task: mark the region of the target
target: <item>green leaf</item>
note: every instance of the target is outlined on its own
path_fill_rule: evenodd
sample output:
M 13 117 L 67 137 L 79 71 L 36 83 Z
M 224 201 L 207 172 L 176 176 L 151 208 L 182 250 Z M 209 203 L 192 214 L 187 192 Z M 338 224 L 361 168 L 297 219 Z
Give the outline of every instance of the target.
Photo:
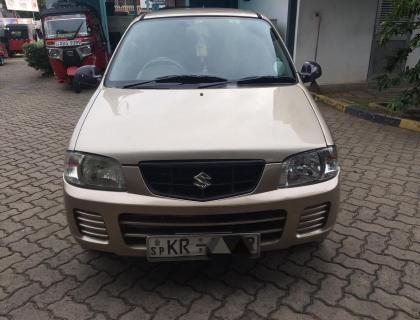
M 385 21 L 381 25 L 381 32 L 379 42 L 381 46 L 384 46 L 396 36 L 406 35 L 410 37 L 406 47 L 397 51 L 393 56 L 387 58 L 387 62 L 386 69 L 389 73 L 376 78 L 377 84 L 379 90 L 385 90 L 394 87 L 403 86 L 407 88 L 399 97 L 399 98 L 391 103 L 389 107 L 395 111 L 403 110 L 409 106 L 416 106 L 420 108 L 420 61 L 413 67 L 407 67 L 401 72 L 396 75 L 391 73 L 399 69 L 401 65 L 404 65 L 409 55 L 414 51 L 420 47 L 420 0 L 392 0 L 393 9 Z
M 42 41 L 37 42 L 24 45 L 23 49 L 25 58 L 29 66 L 37 70 L 40 70 L 45 73 L 53 73 L 49 62 L 47 50 L 46 50 Z

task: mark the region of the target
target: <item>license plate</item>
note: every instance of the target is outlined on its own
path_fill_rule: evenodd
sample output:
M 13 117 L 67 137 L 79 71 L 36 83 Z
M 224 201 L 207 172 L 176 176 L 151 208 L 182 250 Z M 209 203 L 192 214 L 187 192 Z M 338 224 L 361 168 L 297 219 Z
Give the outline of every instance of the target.
M 55 42 L 55 44 L 54 45 L 58 47 L 72 46 L 76 46 L 81 45 L 81 42 L 77 40 L 69 40 L 67 41 L 59 41 Z
M 207 259 L 213 255 L 222 255 L 239 254 L 251 257 L 258 257 L 260 253 L 260 234 L 245 234 L 226 234 L 168 235 L 150 236 L 146 238 L 147 255 L 148 261 L 160 261 L 165 260 L 169 261 L 178 260 L 200 260 Z

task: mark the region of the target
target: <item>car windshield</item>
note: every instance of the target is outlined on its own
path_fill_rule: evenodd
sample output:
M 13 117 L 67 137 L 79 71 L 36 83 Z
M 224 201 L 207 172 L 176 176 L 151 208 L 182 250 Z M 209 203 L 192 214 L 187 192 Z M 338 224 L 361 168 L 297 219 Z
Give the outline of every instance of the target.
M 130 28 L 113 60 L 106 78 L 105 85 L 112 87 L 134 87 L 144 85 L 150 86 L 155 79 L 160 80 L 153 85 L 159 85 L 177 82 L 177 87 L 189 78 L 188 84 L 202 82 L 206 83 L 215 82 L 230 82 L 246 79 L 247 83 L 252 83 L 249 79 L 258 78 L 260 84 L 263 77 L 267 83 L 280 83 L 279 79 L 287 79 L 286 83 L 296 82 L 293 66 L 286 55 L 284 47 L 269 23 L 261 19 L 229 17 L 184 17 L 180 18 L 147 19 L 136 23 Z
M 44 23 L 45 35 L 47 39 L 67 38 L 74 36 L 77 30 L 79 30 L 77 36 L 87 36 L 88 34 L 86 19 L 85 14 L 73 14 L 75 15 L 70 15 L 54 16 L 46 18 Z

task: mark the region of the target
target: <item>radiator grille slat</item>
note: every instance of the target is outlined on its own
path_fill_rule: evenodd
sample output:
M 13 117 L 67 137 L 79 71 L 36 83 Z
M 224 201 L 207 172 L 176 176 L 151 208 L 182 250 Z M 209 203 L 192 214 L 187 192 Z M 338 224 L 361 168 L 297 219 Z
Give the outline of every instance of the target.
M 313 219 L 299 222 L 299 229 L 309 226 L 319 223 L 320 223 L 326 219 L 326 217 L 324 216 Z
M 325 223 L 317 223 L 319 224 L 315 224 L 305 227 L 299 228 L 299 232 L 300 234 L 307 233 L 314 231 L 318 229 L 321 229 L 324 224 Z
M 252 213 L 226 214 L 198 215 L 156 215 L 134 214 L 122 214 L 118 217 L 122 235 L 125 241 L 128 245 L 145 246 L 147 236 L 155 235 L 220 233 L 261 233 L 261 243 L 273 242 L 279 240 L 282 234 L 286 219 L 286 212 L 283 210 Z
M 98 214 L 96 214 L 88 213 L 77 210 L 77 213 L 78 217 L 86 219 L 94 220 L 99 221 L 103 221 L 102 216 L 101 216 Z
M 99 238 L 100 240 L 107 239 L 108 239 L 108 236 L 104 234 L 85 230 L 82 229 L 81 233 L 85 234 L 83 235 L 89 236 L 95 238 Z
M 161 228 L 162 224 L 158 222 L 153 222 L 145 221 L 141 222 L 125 221 L 121 221 L 120 224 L 125 225 L 136 227 L 140 226 L 148 228 Z M 197 222 L 165 222 L 165 227 L 198 227 L 203 226 L 203 223 Z M 255 223 L 255 221 L 249 220 L 245 220 L 243 221 L 234 221 L 216 222 L 212 222 L 210 226 L 230 226 Z M 285 219 L 285 217 L 280 217 L 278 218 L 270 218 L 258 220 L 259 223 L 266 222 L 277 222 L 281 221 Z
M 330 205 L 328 202 L 324 204 L 305 208 L 302 213 L 300 219 L 297 230 L 297 234 L 300 235 L 309 233 L 323 228 L 328 220 L 328 217 Z
M 328 213 L 328 211 L 327 210 L 323 210 L 318 212 L 308 214 L 306 215 L 301 217 L 300 221 L 303 222 L 308 221 L 319 218 L 320 217 L 325 217 Z
M 76 216 L 76 218 L 79 222 L 80 223 L 86 223 L 94 225 L 99 225 L 97 226 L 104 225 L 104 222 L 103 221 L 93 220 L 85 218 L 78 216 Z
M 86 229 L 98 232 L 106 233 L 106 228 L 97 227 L 88 225 L 89 224 L 85 224 L 79 223 L 79 227 L 83 229 Z

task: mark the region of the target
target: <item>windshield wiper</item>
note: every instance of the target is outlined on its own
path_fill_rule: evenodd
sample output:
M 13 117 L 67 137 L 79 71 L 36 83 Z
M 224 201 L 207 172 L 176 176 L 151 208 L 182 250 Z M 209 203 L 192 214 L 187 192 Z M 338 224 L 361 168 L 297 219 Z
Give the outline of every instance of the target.
M 69 38 L 68 39 L 68 40 L 72 40 L 76 38 L 80 30 L 84 23 L 84 22 L 83 20 L 73 35 Z
M 290 77 L 280 76 L 282 77 L 274 76 L 258 76 L 254 77 L 249 77 L 243 78 L 237 81 L 237 84 L 262 84 L 281 83 L 295 83 L 296 81 L 294 78 Z
M 123 86 L 123 89 L 140 87 L 147 84 L 156 83 L 156 84 L 163 83 L 171 83 L 188 84 L 211 83 L 218 82 L 216 83 L 228 81 L 227 79 L 215 76 L 197 75 L 171 75 L 157 78 L 156 79 L 137 82 L 128 84 Z
M 231 84 L 233 83 L 238 85 L 255 84 L 275 84 L 280 83 L 278 84 L 291 83 L 295 83 L 297 80 L 291 77 L 280 76 L 282 77 L 272 76 L 256 76 L 254 77 L 248 77 L 242 78 L 238 80 L 231 80 L 227 81 L 205 85 L 200 86 L 200 88 L 208 88 L 216 86 Z

